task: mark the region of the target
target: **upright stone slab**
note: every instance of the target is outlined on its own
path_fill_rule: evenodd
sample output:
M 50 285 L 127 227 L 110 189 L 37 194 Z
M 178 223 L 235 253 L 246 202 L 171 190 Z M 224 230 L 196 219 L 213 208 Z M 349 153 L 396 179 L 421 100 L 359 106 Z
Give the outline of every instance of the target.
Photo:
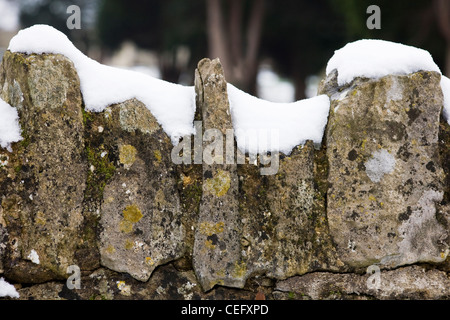
M 391 75 L 375 80 L 356 78 L 348 86 L 338 87 L 336 69 L 322 83 L 319 92 L 328 94 L 332 100 L 327 133 L 327 154 L 329 162 L 327 213 L 330 231 L 337 248 L 340 259 L 350 268 L 365 267 L 372 264 L 379 264 L 384 267 L 393 267 L 421 262 L 443 262 L 448 255 L 448 230 L 436 214 L 436 206 L 444 196 L 443 175 L 438 149 L 439 120 L 443 102 L 440 86 L 440 75 L 434 72 L 421 72 L 400 76 Z
M 199 220 L 196 228 L 194 250 L 194 268 L 205 291 L 217 284 L 234 287 L 243 287 L 247 279 L 255 275 L 265 275 L 271 278 L 280 279 L 321 269 L 338 271 L 342 264 L 337 258 L 335 249 L 329 235 L 326 217 L 323 181 L 326 176 L 326 170 L 323 165 L 324 159 L 318 160 L 314 153 L 324 154 L 314 149 L 312 141 L 293 149 L 289 155 L 275 153 L 270 155 L 272 170 L 270 175 L 261 175 L 261 160 L 257 166 L 247 156 L 244 164 L 240 158 L 237 167 L 234 161 L 238 160 L 231 157 L 229 164 L 225 163 L 227 156 L 226 151 L 219 159 L 223 164 L 208 164 L 206 158 L 212 143 L 207 136 L 209 129 L 218 129 L 217 133 L 225 138 L 227 134 L 227 129 L 232 129 L 225 81 L 219 61 L 201 60 L 196 75 L 197 105 L 201 111 L 203 122 L 203 150 L 203 184 Z M 233 141 L 218 141 L 219 149 L 224 150 L 231 145 L 234 153 L 239 152 L 239 157 L 243 156 L 236 148 L 233 137 L 229 132 L 227 138 Z
M 1 98 L 17 109 L 19 114 L 23 140 L 13 145 L 12 153 L 0 148 L 0 157 L 2 161 L 0 168 L 0 233 L 6 241 L 4 264 L 5 275 L 10 279 L 30 283 L 47 281 L 56 278 L 63 279 L 67 277 L 67 266 L 81 262 L 77 255 L 78 249 L 85 244 L 84 233 L 83 200 L 87 170 L 87 164 L 84 153 L 82 110 L 82 100 L 77 73 L 71 61 L 61 55 L 26 55 L 7 51 L 4 56 L 0 74 Z
M 199 217 L 195 232 L 195 237 L 193 253 L 193 265 L 198 278 L 204 290 L 208 290 L 217 284 L 236 287 L 242 287 L 245 282 L 242 276 L 235 273 L 236 265 L 239 261 L 240 255 L 239 232 L 240 234 L 239 219 L 238 188 L 237 167 L 233 157 L 232 164 L 227 164 L 225 157 L 227 129 L 232 129 L 232 125 L 227 92 L 227 84 L 225 80 L 222 67 L 218 59 L 212 61 L 208 59 L 204 59 L 199 62 L 195 78 L 195 85 L 197 96 L 197 107 L 201 113 L 202 119 L 203 133 L 216 133 L 215 138 L 203 135 L 203 172 L 202 195 L 199 212 Z M 223 150 L 223 155 L 215 154 L 209 149 L 217 142 L 217 150 Z M 209 155 L 212 155 L 211 159 L 207 159 Z
M 145 105 L 133 99 L 110 107 L 100 114 L 89 114 L 88 127 L 90 134 L 88 139 L 89 157 L 92 174 L 89 199 L 100 200 L 100 239 L 99 243 L 101 259 L 101 264 L 113 270 L 128 273 L 137 280 L 147 281 L 156 267 L 183 256 L 185 249 L 185 230 L 182 220 L 179 195 L 176 188 L 176 179 L 173 164 L 170 157 L 172 145 L 169 138 Z

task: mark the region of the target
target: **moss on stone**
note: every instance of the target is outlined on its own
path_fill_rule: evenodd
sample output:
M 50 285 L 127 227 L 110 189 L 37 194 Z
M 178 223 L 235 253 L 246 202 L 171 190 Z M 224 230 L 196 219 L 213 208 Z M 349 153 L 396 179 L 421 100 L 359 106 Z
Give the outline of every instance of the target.
M 88 159 L 89 165 L 94 170 L 89 170 L 86 181 L 86 185 L 85 198 L 91 201 L 101 201 L 103 197 L 103 191 L 107 183 L 112 177 L 116 169 L 116 167 L 109 161 L 108 157 L 101 155 L 102 151 L 100 150 L 96 150 L 92 147 L 88 145 L 86 147 L 86 154 Z

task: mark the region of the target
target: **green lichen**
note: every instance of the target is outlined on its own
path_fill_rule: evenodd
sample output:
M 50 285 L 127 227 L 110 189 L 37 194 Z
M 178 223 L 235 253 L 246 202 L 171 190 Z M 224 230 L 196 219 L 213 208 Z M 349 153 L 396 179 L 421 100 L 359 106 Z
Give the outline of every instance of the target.
M 86 182 L 86 187 L 85 198 L 87 199 L 96 200 L 100 201 L 103 197 L 103 192 L 107 182 L 111 179 L 115 172 L 116 168 L 109 160 L 108 157 L 104 156 L 102 158 L 102 150 L 96 150 L 88 145 L 86 148 L 86 154 L 88 159 L 89 167 L 94 170 L 88 170 L 88 174 Z

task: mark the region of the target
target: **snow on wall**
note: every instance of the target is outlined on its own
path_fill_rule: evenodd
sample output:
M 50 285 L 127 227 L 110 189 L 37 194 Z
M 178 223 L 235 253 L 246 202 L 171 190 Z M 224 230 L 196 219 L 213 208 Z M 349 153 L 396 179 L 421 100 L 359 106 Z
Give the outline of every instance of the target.
M 414 47 L 388 41 L 371 39 L 365 39 L 346 44 L 343 48 L 336 50 L 334 54 L 327 64 L 326 71 L 327 75 L 336 68 L 338 72 L 338 85 L 343 85 L 352 81 L 355 77 L 378 78 L 391 74 L 396 75 L 404 75 L 416 72 L 421 70 L 428 71 L 434 71 L 441 73 L 439 68 L 434 62 L 432 57 L 428 51 Z
M 127 100 L 132 98 L 136 98 L 144 103 L 162 126 L 166 133 L 171 137 L 173 144 L 177 144 L 180 137 L 194 133 L 193 121 L 195 110 L 195 92 L 193 87 L 187 87 L 157 79 L 137 72 L 115 68 L 103 65 L 87 57 L 74 46 L 65 35 L 52 27 L 45 25 L 36 25 L 20 31 L 11 41 L 8 49 L 13 52 L 19 52 L 29 54 L 34 53 L 39 54 L 46 53 L 61 54 L 72 60 L 79 75 L 82 94 L 87 110 L 100 112 L 109 105 Z M 302 144 L 307 140 L 312 140 L 316 143 L 320 144 L 328 116 L 329 102 L 326 96 L 293 103 L 274 103 L 259 99 L 230 86 L 229 89 L 230 107 L 234 112 L 233 120 L 235 128 L 257 130 L 278 130 L 280 138 L 279 143 L 273 145 L 268 149 L 266 145 L 259 145 L 263 140 L 253 140 L 244 151 L 255 150 L 282 151 L 289 153 L 297 144 Z M 236 137 L 238 141 L 246 140 L 238 134 L 244 130 L 235 130 Z
M 134 98 L 143 102 L 159 122 L 174 144 L 178 143 L 180 137 L 195 133 L 193 122 L 195 111 L 195 91 L 193 86 L 184 86 L 168 82 L 137 72 L 103 65 L 91 59 L 78 50 L 63 33 L 47 25 L 36 25 L 21 31 L 11 39 L 8 51 L 30 54 L 39 54 L 46 53 L 61 54 L 72 60 L 80 78 L 81 90 L 87 111 L 102 112 L 107 106 Z M 231 84 L 227 87 L 236 139 L 241 150 L 246 152 L 279 151 L 288 153 L 297 145 L 303 144 L 308 140 L 313 140 L 316 145 L 321 143 L 328 117 L 329 101 L 325 95 L 291 103 L 275 103 L 256 98 L 236 88 Z M 375 78 L 390 74 L 406 74 L 422 70 L 441 72 L 427 51 L 409 46 L 382 40 L 360 40 L 349 44 L 338 50 L 329 61 L 326 69 L 327 75 L 334 69 L 338 69 L 338 81 L 340 85 L 350 82 L 356 76 Z M 0 109 L 4 115 L 0 120 L 0 146 L 4 148 L 21 139 L 17 121 L 17 115 L 9 105 L 1 101 Z M 444 115 L 450 125 L 450 79 L 443 77 L 441 82 L 445 100 Z M 266 138 L 249 139 L 248 132 L 253 130 L 263 134 L 275 130 L 280 140 L 275 143 L 268 144 Z
M 19 298 L 19 294 L 16 290 L 14 286 L 5 281 L 3 277 L 1 277 L 0 280 L 0 297 L 6 297 Z
M 0 145 L 2 148 L 6 148 L 11 152 L 10 144 L 22 140 L 20 126 L 18 121 L 19 117 L 16 109 L 11 106 L 0 98 Z

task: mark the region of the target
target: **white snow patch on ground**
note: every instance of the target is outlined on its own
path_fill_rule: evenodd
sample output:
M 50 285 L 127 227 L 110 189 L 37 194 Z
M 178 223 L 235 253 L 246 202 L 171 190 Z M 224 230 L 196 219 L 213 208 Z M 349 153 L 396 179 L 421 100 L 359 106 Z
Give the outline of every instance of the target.
M 11 106 L 0 98 L 0 146 L 3 148 L 7 148 L 11 153 L 11 143 L 16 142 L 22 140 L 18 114 L 16 109 Z
M 382 150 L 376 151 L 372 154 L 372 158 L 368 160 L 365 164 L 366 169 L 366 173 L 370 179 L 374 182 L 380 182 L 384 175 L 391 173 L 394 169 L 396 162 L 394 156 L 390 154 L 387 150 L 383 149 Z
M 19 298 L 19 294 L 16 290 L 14 286 L 5 281 L 3 277 L 1 277 L 0 280 L 0 297 L 6 297 Z
M 383 40 L 367 39 L 348 43 L 342 48 L 336 51 L 328 63 L 326 69 L 326 75 L 330 74 L 332 70 L 337 69 L 338 73 L 338 84 L 343 85 L 352 81 L 355 77 L 378 78 L 391 74 L 396 75 L 403 75 L 413 73 L 421 70 L 441 72 L 428 51 L 414 47 Z

